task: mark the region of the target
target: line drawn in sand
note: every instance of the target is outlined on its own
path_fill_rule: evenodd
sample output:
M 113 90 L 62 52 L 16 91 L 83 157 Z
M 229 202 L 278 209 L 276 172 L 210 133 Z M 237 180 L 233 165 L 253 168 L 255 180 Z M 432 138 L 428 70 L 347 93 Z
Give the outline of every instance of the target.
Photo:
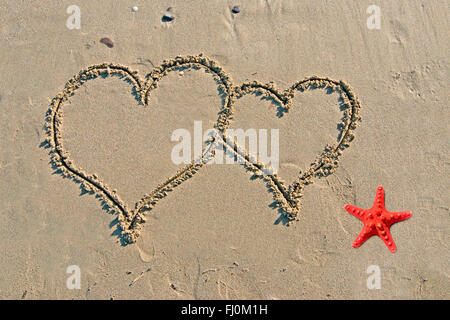
M 280 216 L 288 225 L 297 218 L 301 208 L 301 199 L 305 186 L 312 183 L 314 178 L 324 177 L 334 172 L 344 149 L 348 148 L 354 137 L 353 133 L 360 119 L 359 111 L 360 103 L 349 85 L 342 81 L 333 80 L 325 77 L 311 76 L 295 83 L 289 88 L 283 91 L 277 88 L 274 83 L 264 84 L 256 81 L 244 83 L 238 86 L 234 86 L 231 78 L 216 61 L 201 54 L 196 56 L 180 56 L 163 62 L 160 66 L 155 68 L 142 80 L 137 71 L 133 71 L 129 67 L 110 63 L 96 64 L 82 70 L 66 83 L 65 87 L 52 101 L 45 117 L 47 137 L 43 144 L 50 149 L 52 167 L 59 173 L 81 184 L 83 190 L 97 195 L 105 209 L 112 213 L 117 213 L 121 235 L 121 240 L 123 245 L 135 242 L 140 233 L 149 211 L 153 210 L 157 203 L 177 186 L 189 179 L 214 157 L 216 148 L 220 146 L 242 159 L 245 168 L 256 176 L 262 178 L 273 195 L 274 202 L 270 206 L 278 209 Z M 98 175 L 88 173 L 76 165 L 65 148 L 62 137 L 64 116 L 63 106 L 78 89 L 90 80 L 101 77 L 118 76 L 132 85 L 132 93 L 141 106 L 149 106 L 151 93 L 158 87 L 158 82 L 171 71 L 181 71 L 186 69 L 202 69 L 211 74 L 218 85 L 219 93 L 223 98 L 223 103 L 218 113 L 218 119 L 214 126 L 218 133 L 207 143 L 200 158 L 185 166 L 173 176 L 157 186 L 151 193 L 143 196 L 135 205 L 134 209 L 130 209 L 121 199 L 115 190 L 111 189 Z M 323 89 L 329 92 L 338 92 L 340 96 L 340 105 L 343 115 L 339 128 L 338 144 L 329 144 L 304 173 L 299 172 L 298 179 L 289 186 L 276 174 L 261 174 L 266 168 L 252 155 L 236 144 L 232 145 L 227 141 L 225 132 L 233 118 L 234 104 L 237 100 L 247 94 L 262 95 L 264 99 L 269 99 L 278 105 L 278 116 L 281 116 L 292 107 L 292 99 L 297 91 L 302 92 L 309 89 Z

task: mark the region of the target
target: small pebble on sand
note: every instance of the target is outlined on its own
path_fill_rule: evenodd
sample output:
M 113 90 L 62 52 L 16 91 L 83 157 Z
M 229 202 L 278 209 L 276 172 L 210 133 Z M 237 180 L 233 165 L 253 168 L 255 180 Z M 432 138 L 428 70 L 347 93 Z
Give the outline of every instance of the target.
M 114 45 L 113 41 L 109 38 L 105 37 L 105 38 L 100 39 L 100 42 L 104 44 L 108 47 L 110 48 L 114 47 Z
M 169 22 L 174 20 L 175 18 L 172 14 L 168 13 L 166 13 L 162 18 L 162 22 Z
M 138 11 L 138 7 L 137 6 L 133 6 L 132 9 L 133 12 L 137 12 Z
M 232 8 L 232 12 L 235 14 L 240 13 L 241 9 L 242 8 L 238 5 L 237 5 Z

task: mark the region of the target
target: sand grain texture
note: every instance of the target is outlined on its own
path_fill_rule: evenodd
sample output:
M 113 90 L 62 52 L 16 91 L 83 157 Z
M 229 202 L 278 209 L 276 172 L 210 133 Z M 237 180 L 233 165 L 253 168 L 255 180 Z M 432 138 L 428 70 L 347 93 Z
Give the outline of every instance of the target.
M 171 1 L 174 20 L 167 23 L 160 21 L 167 8 L 167 3 L 91 1 L 80 4 L 82 22 L 79 31 L 66 28 L 66 2 L 42 1 L 35 3 L 4 0 L 0 6 L 0 64 L 2 72 L 0 79 L 0 198 L 0 245 L 0 298 L 20 299 L 133 299 L 137 298 L 178 299 L 194 298 L 331 299 L 357 298 L 416 299 L 449 299 L 449 162 L 449 72 L 448 3 L 444 1 L 380 1 L 382 20 L 381 30 L 366 29 L 368 1 L 247 1 L 239 14 L 232 14 L 233 1 L 211 1 L 201 5 L 196 1 Z M 299 220 L 287 227 L 279 220 L 281 214 L 269 205 L 275 200 L 264 183 L 239 165 L 205 165 L 193 177 L 178 186 L 153 209 L 134 244 L 121 246 L 117 215 L 106 214 L 96 197 L 82 192 L 78 186 L 53 171 L 46 146 L 45 116 L 55 95 L 63 91 L 66 81 L 89 66 L 110 62 L 137 71 L 142 79 L 166 59 L 201 53 L 217 62 L 237 86 L 255 81 L 265 85 L 272 81 L 281 92 L 307 76 L 320 75 L 350 83 L 361 104 L 361 123 L 350 146 L 342 155 L 336 172 L 305 187 Z M 133 85 L 115 76 L 93 80 L 81 87 L 65 110 L 64 143 L 76 163 L 112 186 L 129 206 L 179 169 L 168 161 L 172 128 L 192 128 L 194 120 L 203 120 L 204 128 L 220 122 L 218 112 L 225 104 L 212 75 L 186 69 L 183 76 L 173 71 L 159 81 L 147 111 L 132 94 Z M 280 177 L 291 185 L 328 143 L 336 144 L 342 115 L 336 93 L 327 95 L 318 90 L 308 90 L 293 97 L 291 111 L 279 119 L 269 100 L 250 94 L 236 100 L 230 127 L 278 127 L 280 131 Z M 398 250 L 394 255 L 375 237 L 356 250 L 350 246 L 363 225 L 343 209 L 347 203 L 366 208 L 371 206 L 376 187 L 381 184 L 385 189 L 387 210 L 413 212 L 412 218 L 390 228 Z M 381 266 L 381 290 L 366 289 L 366 268 L 371 265 Z M 66 267 L 77 264 L 81 270 L 81 290 L 66 289 Z M 111 49 L 98 40 L 105 37 L 115 40 Z M 130 11 L 137 4 L 139 12 Z

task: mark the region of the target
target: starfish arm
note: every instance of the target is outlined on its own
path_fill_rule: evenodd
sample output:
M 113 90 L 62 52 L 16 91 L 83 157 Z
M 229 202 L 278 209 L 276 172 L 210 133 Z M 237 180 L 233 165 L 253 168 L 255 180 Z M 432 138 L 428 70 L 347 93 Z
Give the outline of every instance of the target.
M 396 252 L 396 246 L 395 244 L 388 228 L 387 228 L 381 232 L 378 232 L 379 237 L 381 238 L 387 247 L 392 253 Z
M 372 206 L 380 208 L 382 207 L 384 208 L 385 201 L 384 190 L 382 186 L 381 185 L 377 187 L 376 196 L 375 195 L 374 205 Z
M 362 215 L 363 209 L 357 207 L 352 205 L 347 204 L 344 208 L 347 212 L 348 212 L 361 220 L 362 220 Z
M 412 216 L 412 213 L 409 211 L 404 211 L 400 212 L 395 212 L 391 213 L 390 225 L 408 219 Z
M 352 245 L 352 247 L 357 248 L 363 244 L 368 239 L 374 234 L 372 229 L 369 227 L 365 225 L 362 230 L 358 236 L 354 241 Z

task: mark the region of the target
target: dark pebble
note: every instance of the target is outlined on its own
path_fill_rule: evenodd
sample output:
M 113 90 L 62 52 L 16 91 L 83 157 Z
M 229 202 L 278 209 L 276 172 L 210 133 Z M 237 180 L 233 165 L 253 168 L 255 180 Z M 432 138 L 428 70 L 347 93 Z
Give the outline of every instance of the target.
M 162 22 L 169 22 L 174 20 L 175 18 L 174 16 L 169 13 L 166 13 L 162 18 Z
M 100 39 L 100 42 L 104 44 L 108 47 L 110 48 L 114 47 L 114 45 L 113 41 L 109 38 L 104 38 Z
M 240 13 L 241 9 L 241 7 L 237 5 L 238 6 L 234 6 L 232 9 L 232 12 L 236 14 L 239 13 Z

